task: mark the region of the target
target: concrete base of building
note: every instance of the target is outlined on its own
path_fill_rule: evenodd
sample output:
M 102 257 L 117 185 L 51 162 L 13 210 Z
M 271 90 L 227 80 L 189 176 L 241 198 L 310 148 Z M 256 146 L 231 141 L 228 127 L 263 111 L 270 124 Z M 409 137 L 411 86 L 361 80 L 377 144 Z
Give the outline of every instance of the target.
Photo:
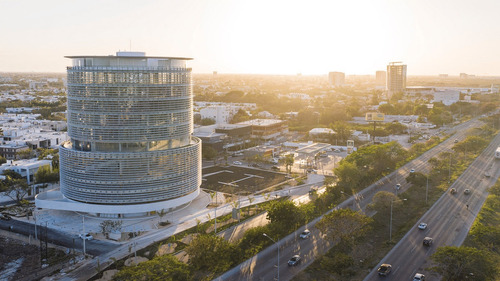
M 188 195 L 170 200 L 158 202 L 143 204 L 117 205 L 105 205 L 91 204 L 74 201 L 67 198 L 58 190 L 45 192 L 38 194 L 35 198 L 35 204 L 37 208 L 57 210 L 81 212 L 98 217 L 113 218 L 126 218 L 143 217 L 153 215 L 162 210 L 166 212 L 185 207 L 200 194 L 200 189 L 197 189 L 196 191 Z

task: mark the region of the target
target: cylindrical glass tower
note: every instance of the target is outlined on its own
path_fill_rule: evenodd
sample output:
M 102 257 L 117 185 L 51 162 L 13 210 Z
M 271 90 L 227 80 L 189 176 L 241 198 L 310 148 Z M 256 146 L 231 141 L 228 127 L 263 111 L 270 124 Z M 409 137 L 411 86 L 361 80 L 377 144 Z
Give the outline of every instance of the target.
M 132 52 L 118 52 L 116 56 L 68 56 L 73 62 L 73 66 L 67 68 L 68 100 L 68 133 L 70 141 L 62 145 L 60 151 L 60 174 L 61 192 L 68 199 L 84 203 L 106 205 L 123 205 L 125 211 L 127 205 L 145 204 L 144 211 L 153 211 L 158 209 L 158 204 L 147 205 L 153 203 L 166 202 L 165 207 L 174 207 L 190 202 L 198 195 L 201 182 L 201 140 L 191 136 L 193 123 L 191 69 L 186 67 L 187 58 L 159 57 L 147 57 L 144 53 Z

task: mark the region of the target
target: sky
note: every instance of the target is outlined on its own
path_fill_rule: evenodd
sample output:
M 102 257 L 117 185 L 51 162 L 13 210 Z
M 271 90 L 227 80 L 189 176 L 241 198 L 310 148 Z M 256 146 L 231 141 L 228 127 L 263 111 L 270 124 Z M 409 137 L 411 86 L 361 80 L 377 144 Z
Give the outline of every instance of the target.
M 339 71 L 348 74 L 373 74 L 378 70 L 384 70 L 389 62 L 401 61 L 407 65 L 408 75 L 435 75 L 443 73 L 456 76 L 461 72 L 478 75 L 500 75 L 500 0 L 326 0 L 147 0 L 0 0 L 0 72 L 64 72 L 71 61 L 63 57 L 69 55 L 113 55 L 118 51 L 142 51 L 151 56 L 191 57 L 195 59 L 189 63 L 195 73 L 208 73 L 275 74 L 326 74 L 331 71 Z

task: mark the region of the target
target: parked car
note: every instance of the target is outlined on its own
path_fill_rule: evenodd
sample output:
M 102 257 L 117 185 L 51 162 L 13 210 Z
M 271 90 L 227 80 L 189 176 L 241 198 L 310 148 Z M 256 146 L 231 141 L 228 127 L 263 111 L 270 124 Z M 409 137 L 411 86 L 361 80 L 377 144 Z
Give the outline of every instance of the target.
M 292 256 L 288 262 L 288 265 L 291 266 L 295 266 L 299 264 L 301 260 L 301 257 L 299 255 L 296 255 Z
M 234 161 L 233 164 L 236 165 L 242 165 L 242 162 L 238 161 Z
M 414 277 L 413 281 L 425 281 L 425 275 L 424 275 L 420 273 L 416 273 Z
M 427 223 L 421 222 L 418 226 L 419 229 L 421 230 L 425 230 L 427 227 Z
M 393 267 L 389 264 L 382 264 L 377 270 L 379 276 L 386 276 L 391 272 L 392 268 Z
M 431 246 L 433 242 L 433 238 L 429 237 L 425 237 L 423 241 L 423 245 L 426 246 Z
M 471 190 L 469 189 L 465 189 L 464 192 L 465 195 L 467 195 L 471 193 Z
M 79 234 L 79 237 L 84 240 L 92 240 L 93 238 L 93 236 L 88 233 L 82 233 L 84 234 Z
M 300 238 L 305 239 L 309 238 L 311 234 L 311 232 L 307 229 L 306 229 L 300 234 Z

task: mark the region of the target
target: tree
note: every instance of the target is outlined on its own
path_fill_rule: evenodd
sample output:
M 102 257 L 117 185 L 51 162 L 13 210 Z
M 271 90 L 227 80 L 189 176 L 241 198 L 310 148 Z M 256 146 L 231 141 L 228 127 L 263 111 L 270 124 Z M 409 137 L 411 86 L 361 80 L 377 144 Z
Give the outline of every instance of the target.
M 43 183 L 58 182 L 59 180 L 59 170 L 57 169 L 53 169 L 52 171 L 51 166 L 47 165 L 39 168 L 35 174 L 35 182 L 38 183 Z
M 376 193 L 372 199 L 372 203 L 369 204 L 368 207 L 369 210 L 373 210 L 379 212 L 384 212 L 382 213 L 388 212 L 392 202 L 393 206 L 397 206 L 401 204 L 401 200 L 398 200 L 398 198 L 394 193 L 386 191 L 380 191 Z
M 359 212 L 356 212 L 350 209 L 338 209 L 324 216 L 315 226 L 323 233 L 326 234 L 326 238 L 331 241 L 335 242 L 338 240 L 349 243 L 354 242 L 354 240 L 365 235 L 371 228 L 370 224 L 372 223 L 373 219 Z
M 212 125 L 216 123 L 216 121 L 214 119 L 210 118 L 202 118 L 201 121 L 201 125 L 204 126 Z
M 279 234 L 287 234 L 290 230 L 295 229 L 298 225 L 302 225 L 304 222 L 304 217 L 299 207 L 295 205 L 292 201 L 284 200 L 280 200 L 271 202 L 268 208 L 267 219 L 271 220 L 272 227 Z
M 410 183 L 416 186 L 426 186 L 427 182 L 427 176 L 419 172 L 413 172 L 415 173 L 410 173 L 408 177 L 406 178 L 406 182 Z
M 450 281 L 459 280 L 465 280 L 473 274 L 475 280 L 494 280 L 497 275 L 496 263 L 492 256 L 488 252 L 470 247 L 464 247 L 447 246 L 443 247 L 439 247 L 431 257 L 431 258 L 437 265 L 431 269 L 442 275 L 442 280 Z
M 210 160 L 214 159 L 217 155 L 217 151 L 212 147 L 210 146 L 206 146 L 202 148 L 202 152 L 203 158 Z
M 10 170 L 4 170 L 2 174 L 6 177 L 4 181 L 3 179 L 0 184 L 0 191 L 4 191 L 6 196 L 10 197 L 13 200 L 19 205 L 24 198 L 29 193 L 30 189 L 26 179 L 25 179 L 18 173 L 14 171 Z
M 156 257 L 151 260 L 140 263 L 137 266 L 125 267 L 113 276 L 113 280 L 118 281 L 140 281 L 144 280 L 159 281 L 167 280 L 165 281 L 183 281 L 192 280 L 192 275 L 187 264 L 182 263 L 178 259 L 171 255 L 164 255 L 162 256 Z
M 5 157 L 1 156 L 0 157 L 0 165 L 1 165 L 7 162 L 7 159 Z
M 244 110 L 240 108 L 236 114 L 234 114 L 234 115 L 229 123 L 233 124 L 249 120 L 250 118 L 249 114 Z
M 207 270 L 214 273 L 223 272 L 229 269 L 237 259 L 237 252 L 235 246 L 227 241 L 222 237 L 203 234 L 194 239 L 191 244 L 185 250 L 189 256 L 189 262 L 196 270 Z
M 294 164 L 294 155 L 292 154 L 287 154 L 283 160 L 286 168 L 286 172 L 289 173 L 293 172 L 292 171 L 292 168 Z

